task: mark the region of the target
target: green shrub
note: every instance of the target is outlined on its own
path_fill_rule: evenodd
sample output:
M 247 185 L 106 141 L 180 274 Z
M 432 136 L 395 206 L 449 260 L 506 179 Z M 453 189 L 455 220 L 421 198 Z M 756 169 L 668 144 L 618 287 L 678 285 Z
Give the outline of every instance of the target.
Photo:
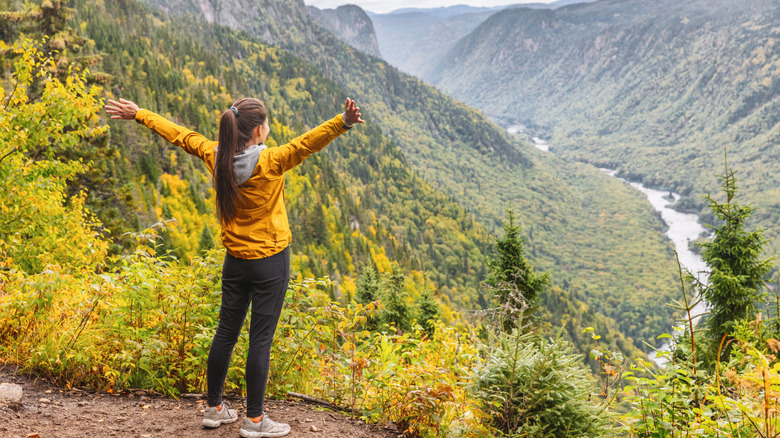
M 495 427 L 510 437 L 585 437 L 601 436 L 606 427 L 606 417 L 596 403 L 591 401 L 591 389 L 595 389 L 590 372 L 584 367 L 581 355 L 575 354 L 572 345 L 560 336 L 549 341 L 536 338 L 530 334 L 519 334 L 516 330 L 509 334 L 498 333 L 495 345 L 489 350 L 486 363 L 477 371 L 475 383 L 479 397 L 488 402 Z

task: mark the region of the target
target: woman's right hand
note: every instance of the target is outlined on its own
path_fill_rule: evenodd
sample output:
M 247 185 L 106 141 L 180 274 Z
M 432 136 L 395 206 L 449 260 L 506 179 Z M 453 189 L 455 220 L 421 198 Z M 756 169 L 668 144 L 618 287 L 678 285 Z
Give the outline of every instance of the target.
M 115 119 L 134 120 L 139 108 L 136 104 L 128 100 L 120 98 L 118 102 L 110 99 L 108 101 L 110 105 L 106 105 L 105 108 L 107 114 L 111 115 L 111 119 Z

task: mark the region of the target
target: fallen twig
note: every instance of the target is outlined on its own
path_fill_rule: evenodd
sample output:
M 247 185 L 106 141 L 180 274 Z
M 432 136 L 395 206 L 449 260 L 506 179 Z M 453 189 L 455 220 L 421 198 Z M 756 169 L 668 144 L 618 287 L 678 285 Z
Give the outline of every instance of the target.
M 353 415 L 355 412 L 348 408 L 344 407 L 310 396 L 303 394 L 296 393 L 288 391 L 287 394 L 288 396 L 298 398 L 308 402 L 317 404 L 325 406 L 332 409 Z

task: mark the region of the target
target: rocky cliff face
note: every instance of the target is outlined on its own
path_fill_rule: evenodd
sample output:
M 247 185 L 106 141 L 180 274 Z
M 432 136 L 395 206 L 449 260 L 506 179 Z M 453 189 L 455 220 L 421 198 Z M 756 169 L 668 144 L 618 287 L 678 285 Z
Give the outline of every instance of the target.
M 346 5 L 333 9 L 327 9 L 323 10 L 310 6 L 308 8 L 311 15 L 320 25 L 332 33 L 342 41 L 359 50 L 372 56 L 381 57 L 380 50 L 372 21 L 363 9 L 354 5 Z
M 319 30 L 312 27 L 310 22 L 301 21 L 301 17 L 308 17 L 308 10 L 302 1 L 246 0 L 143 0 L 143 2 L 158 8 L 170 14 L 185 15 L 190 15 L 194 18 L 204 18 L 209 22 L 228 26 L 234 29 L 241 30 L 260 38 L 265 42 L 271 44 L 281 44 L 285 42 L 295 42 L 300 43 L 315 35 Z

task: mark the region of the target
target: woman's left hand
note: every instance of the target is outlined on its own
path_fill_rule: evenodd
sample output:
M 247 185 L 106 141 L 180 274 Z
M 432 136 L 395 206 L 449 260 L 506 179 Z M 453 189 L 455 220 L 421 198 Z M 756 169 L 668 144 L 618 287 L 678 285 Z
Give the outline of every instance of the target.
M 105 108 L 107 114 L 111 115 L 111 119 L 115 119 L 134 120 L 139 107 L 131 101 L 120 98 L 119 102 L 109 99 L 108 101 L 110 105 L 106 105 Z
M 344 123 L 348 126 L 354 125 L 356 123 L 364 123 L 365 121 L 360 118 L 361 114 L 360 115 L 359 109 L 356 105 L 355 101 L 347 97 L 345 105 L 345 111 L 343 116 L 344 120 Z

